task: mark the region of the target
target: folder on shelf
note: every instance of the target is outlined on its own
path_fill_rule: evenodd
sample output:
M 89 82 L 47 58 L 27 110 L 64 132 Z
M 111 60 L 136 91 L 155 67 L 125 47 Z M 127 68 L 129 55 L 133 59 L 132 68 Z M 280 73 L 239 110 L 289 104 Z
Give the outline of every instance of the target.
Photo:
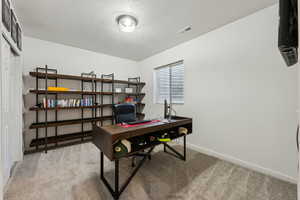
M 59 87 L 48 87 L 48 91 L 69 91 L 69 88 Z

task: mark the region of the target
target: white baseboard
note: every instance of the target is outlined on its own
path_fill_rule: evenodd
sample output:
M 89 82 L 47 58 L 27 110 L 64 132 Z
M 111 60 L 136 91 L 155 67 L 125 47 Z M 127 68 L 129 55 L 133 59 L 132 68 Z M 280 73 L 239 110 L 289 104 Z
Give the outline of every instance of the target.
M 10 175 L 6 183 L 4 184 L 3 189 L 3 193 L 7 192 L 9 186 L 12 180 L 12 178 L 14 175 L 16 171 L 19 166 L 20 162 L 14 162 L 14 163 L 10 171 Z
M 297 179 L 281 173 L 280 172 L 265 168 L 255 164 L 238 159 L 231 156 L 219 153 L 212 150 L 201 147 L 198 146 L 190 143 L 187 143 L 187 147 L 199 152 L 205 154 L 233 163 L 252 170 L 271 176 L 291 183 L 297 184 Z

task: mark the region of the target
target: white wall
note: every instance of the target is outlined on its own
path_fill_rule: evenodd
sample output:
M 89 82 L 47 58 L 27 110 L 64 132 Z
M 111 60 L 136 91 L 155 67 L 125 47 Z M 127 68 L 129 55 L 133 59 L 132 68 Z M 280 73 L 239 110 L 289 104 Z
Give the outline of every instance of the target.
M 146 115 L 151 118 L 163 113 L 163 106 L 153 103 L 153 68 L 179 60 L 184 58 L 185 68 L 185 105 L 175 107 L 178 115 L 193 117 L 194 134 L 188 138 L 188 142 L 194 147 L 204 152 L 209 153 L 246 166 L 294 182 L 297 178 L 297 154 L 295 138 L 297 119 L 296 110 L 297 100 L 297 68 L 287 68 L 277 49 L 278 19 L 278 6 L 273 6 L 199 37 L 149 58 L 140 63 L 142 76 L 147 84 L 145 88 L 146 96 Z
M 83 72 L 89 72 L 92 70 L 99 74 L 106 74 L 115 73 L 116 78 L 121 79 L 126 79 L 130 76 L 138 75 L 138 68 L 137 62 L 129 60 L 111 56 L 90 51 L 72 47 L 47 41 L 45 41 L 29 37 L 24 37 L 24 69 L 23 73 L 26 75 L 36 67 L 38 66 L 42 67 L 47 64 L 51 67 L 58 69 L 58 72 L 61 73 L 79 75 Z
M 47 65 L 51 68 L 57 69 L 59 74 L 81 75 L 82 72 L 89 72 L 93 70 L 99 78 L 103 74 L 108 74 L 115 73 L 115 78 L 125 80 L 130 77 L 135 77 L 139 76 L 138 63 L 134 61 L 102 54 L 90 51 L 41 40 L 28 37 L 24 37 L 24 66 L 23 70 L 25 90 L 25 105 L 26 109 L 25 118 L 25 135 L 24 133 L 25 147 L 28 149 L 29 144 L 35 136 L 35 130 L 29 130 L 28 128 L 31 123 L 35 122 L 35 112 L 31 111 L 27 109 L 35 104 L 35 95 L 27 93 L 29 88 L 35 88 L 35 78 L 29 76 L 29 71 L 33 71 L 37 67 L 43 67 Z M 77 110 L 61 110 L 58 116 L 60 120 L 65 119 L 76 119 L 81 117 L 81 113 Z M 57 128 L 59 134 L 71 133 L 80 131 L 81 124 L 74 126 L 66 126 Z M 80 82 L 78 81 L 59 80 L 58 82 L 59 86 L 70 87 L 70 88 L 80 90 Z M 49 116 L 48 120 L 54 120 L 54 113 L 49 112 Z M 55 130 L 50 128 L 48 134 L 53 135 Z M 40 120 L 42 121 L 44 116 L 43 112 L 40 112 Z M 70 95 L 70 98 L 81 98 L 77 95 Z M 85 111 L 85 117 L 89 117 L 90 111 Z M 43 137 L 44 131 L 42 128 L 40 131 L 40 137 Z M 89 130 L 90 128 L 87 123 L 84 130 Z M 68 96 L 64 95 L 57 98 L 68 98 Z M 40 81 L 41 86 L 43 81 Z M 108 101 L 110 99 L 104 99 Z

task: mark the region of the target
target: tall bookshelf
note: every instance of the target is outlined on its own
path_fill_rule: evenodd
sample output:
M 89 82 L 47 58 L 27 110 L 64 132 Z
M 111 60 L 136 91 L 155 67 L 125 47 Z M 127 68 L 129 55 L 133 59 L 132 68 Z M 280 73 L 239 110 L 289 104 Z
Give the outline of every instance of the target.
M 31 141 L 29 147 L 25 150 L 25 154 L 45 151 L 45 154 L 49 150 L 71 145 L 90 142 L 92 138 L 92 130 L 85 130 L 84 124 L 99 122 L 102 126 L 106 120 L 114 124 L 114 118 L 112 110 L 113 106 L 115 103 L 115 96 L 122 98 L 130 96 L 135 97 L 136 101 L 137 115 L 138 119 L 143 119 L 145 115 L 142 112 L 145 105 L 142 101 L 145 95 L 141 91 L 145 84 L 140 81 L 140 77 L 128 78 L 128 80 L 116 80 L 114 74 L 103 75 L 99 78 L 94 74 L 88 73 L 90 74 L 83 73 L 79 76 L 60 74 L 59 75 L 56 69 L 52 69 L 47 66 L 40 68 L 36 68 L 35 71 L 29 73 L 29 75 L 35 78 L 35 89 L 31 89 L 29 92 L 35 95 L 35 105 L 32 105 L 29 109 L 30 111 L 35 112 L 35 122 L 30 125 L 29 129 L 35 130 L 35 136 Z M 57 100 L 65 95 L 71 95 L 71 94 L 76 96 L 78 98 L 83 98 L 88 97 L 93 99 L 94 104 L 89 106 L 49 107 L 46 103 L 45 107 L 39 106 L 41 97 L 43 97 L 47 102 L 49 98 Z M 48 90 L 48 86 L 60 87 L 64 87 L 63 80 L 80 81 L 81 88 L 77 90 L 61 91 L 52 91 Z M 74 119 L 58 120 L 58 118 L 63 119 L 63 115 L 62 110 L 71 110 L 81 112 L 81 118 Z M 73 133 L 58 133 L 58 127 L 71 125 L 81 125 L 81 130 Z M 134 93 L 127 93 L 123 92 L 119 93 L 115 93 L 115 84 L 122 85 L 133 88 Z M 50 127 L 54 128 L 54 135 L 48 136 L 48 130 Z M 84 111 L 91 111 L 91 117 L 84 117 Z M 89 84 L 91 89 L 87 92 L 84 88 L 84 84 Z M 109 109 L 111 114 L 109 115 L 104 114 L 104 109 Z M 104 100 L 105 97 L 110 98 L 110 102 L 105 104 Z M 50 114 L 54 115 L 54 120 L 47 120 Z M 43 120 L 40 119 L 41 112 L 44 116 Z M 43 88 L 40 87 L 42 81 L 44 81 Z M 44 129 L 44 133 L 41 137 L 41 130 Z M 61 85 L 58 85 L 58 80 L 62 81 Z M 107 85 L 109 89 L 108 90 L 103 86 Z

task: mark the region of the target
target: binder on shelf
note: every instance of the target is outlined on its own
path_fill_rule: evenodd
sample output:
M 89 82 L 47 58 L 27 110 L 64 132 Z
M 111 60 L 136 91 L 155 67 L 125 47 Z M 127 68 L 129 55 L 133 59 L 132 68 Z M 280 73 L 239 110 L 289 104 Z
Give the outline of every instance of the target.
M 69 88 L 59 87 L 48 87 L 48 90 L 51 91 L 69 91 Z

